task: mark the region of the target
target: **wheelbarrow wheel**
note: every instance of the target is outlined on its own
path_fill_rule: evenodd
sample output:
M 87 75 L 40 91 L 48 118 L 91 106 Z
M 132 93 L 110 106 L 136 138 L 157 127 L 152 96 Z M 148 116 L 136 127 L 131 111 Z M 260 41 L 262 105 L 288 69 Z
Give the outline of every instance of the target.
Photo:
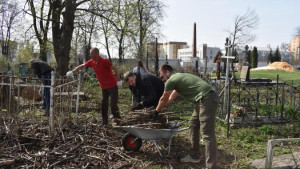
M 142 144 L 142 140 L 139 138 L 138 138 L 135 136 L 129 133 L 127 133 L 122 139 L 122 144 L 125 150 L 128 151 L 135 151 L 135 152 L 139 151 L 140 147 L 141 149 Z

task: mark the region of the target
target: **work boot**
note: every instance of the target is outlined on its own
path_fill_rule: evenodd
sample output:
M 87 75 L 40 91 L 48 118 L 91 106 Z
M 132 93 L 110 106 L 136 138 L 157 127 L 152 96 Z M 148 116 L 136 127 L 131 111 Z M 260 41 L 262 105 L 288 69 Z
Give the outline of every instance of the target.
M 189 162 L 194 163 L 199 163 L 201 161 L 199 157 L 199 159 L 194 159 L 189 155 L 185 156 L 187 157 L 181 158 L 181 162 L 185 162 L 185 163 Z

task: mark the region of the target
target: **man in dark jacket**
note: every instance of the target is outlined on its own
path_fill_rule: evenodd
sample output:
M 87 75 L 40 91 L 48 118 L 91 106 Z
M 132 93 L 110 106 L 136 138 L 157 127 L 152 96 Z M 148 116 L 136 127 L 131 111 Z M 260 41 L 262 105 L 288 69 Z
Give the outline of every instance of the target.
M 38 78 L 43 79 L 43 84 L 46 86 L 50 86 L 51 84 L 51 72 L 55 70 L 45 62 L 43 61 L 31 61 L 31 68 L 33 72 Z M 43 115 L 47 115 L 49 113 L 50 107 L 50 88 L 48 87 L 44 87 L 43 94 L 43 104 L 42 108 L 45 109 L 45 114 Z
M 127 82 L 131 91 L 133 95 L 133 101 L 138 103 L 138 104 L 134 106 L 132 110 L 137 110 L 141 109 L 145 107 L 149 107 L 153 106 L 156 107 L 158 103 L 160 98 L 162 95 L 164 91 L 164 84 L 161 79 L 151 74 L 147 74 L 139 73 L 137 74 L 130 71 L 124 74 L 124 78 L 125 82 Z

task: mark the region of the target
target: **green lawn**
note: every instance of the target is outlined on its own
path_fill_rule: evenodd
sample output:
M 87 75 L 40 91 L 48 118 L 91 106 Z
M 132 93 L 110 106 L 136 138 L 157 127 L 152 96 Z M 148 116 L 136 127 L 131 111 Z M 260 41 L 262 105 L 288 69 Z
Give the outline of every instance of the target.
M 291 84 L 293 80 L 293 84 L 297 86 L 297 84 L 300 84 L 300 72 L 291 72 L 280 70 L 262 70 L 260 71 L 250 71 L 250 78 L 268 78 L 274 80 L 278 79 L 277 78 L 277 75 L 279 75 L 279 81 L 283 81 L 289 83 L 287 84 Z M 239 71 L 237 74 L 237 77 L 239 77 L 240 73 Z

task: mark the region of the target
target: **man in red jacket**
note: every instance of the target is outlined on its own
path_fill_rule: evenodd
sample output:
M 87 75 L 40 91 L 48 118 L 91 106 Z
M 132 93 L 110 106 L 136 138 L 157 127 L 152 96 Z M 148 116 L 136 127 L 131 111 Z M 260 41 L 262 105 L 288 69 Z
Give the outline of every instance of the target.
M 89 60 L 83 64 L 80 65 L 75 68 L 71 71 L 67 72 L 67 76 L 73 76 L 73 73 L 77 72 L 82 69 L 86 67 L 92 67 L 95 73 L 100 86 L 102 89 L 102 98 L 101 105 L 102 121 L 103 125 L 107 125 L 108 123 L 108 103 L 109 97 L 111 98 L 110 103 L 111 107 L 111 111 L 113 115 L 114 118 L 120 118 L 119 110 L 118 105 L 118 91 L 117 80 L 120 81 L 119 74 L 117 69 L 108 59 L 104 58 L 99 55 L 99 49 L 97 48 L 92 48 L 90 51 L 90 55 L 92 59 Z M 114 70 L 114 75 L 113 73 Z

